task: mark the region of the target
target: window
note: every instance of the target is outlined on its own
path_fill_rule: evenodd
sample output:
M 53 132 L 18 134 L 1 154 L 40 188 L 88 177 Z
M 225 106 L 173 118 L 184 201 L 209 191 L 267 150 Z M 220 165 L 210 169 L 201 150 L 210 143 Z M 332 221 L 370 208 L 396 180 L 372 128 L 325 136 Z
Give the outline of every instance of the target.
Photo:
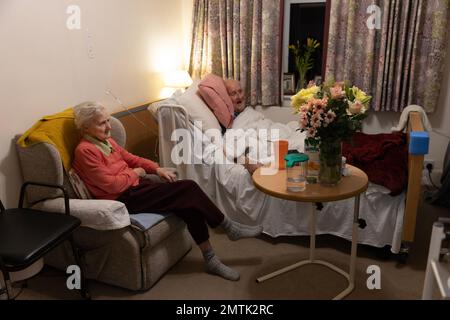
M 326 0 L 285 0 L 284 17 L 283 54 L 283 73 L 288 74 L 295 74 L 295 82 L 297 85 L 298 77 L 298 73 L 295 64 L 294 56 L 287 46 L 294 44 L 298 41 L 302 44 L 306 44 L 307 38 L 313 38 L 320 42 L 320 46 L 314 55 L 314 68 L 307 73 L 307 81 L 314 80 L 319 80 L 323 78 L 322 70 L 324 63 L 324 42 L 327 41 L 326 21 L 327 17 L 326 13 L 327 5 Z M 283 92 L 283 95 L 288 95 L 288 93 Z

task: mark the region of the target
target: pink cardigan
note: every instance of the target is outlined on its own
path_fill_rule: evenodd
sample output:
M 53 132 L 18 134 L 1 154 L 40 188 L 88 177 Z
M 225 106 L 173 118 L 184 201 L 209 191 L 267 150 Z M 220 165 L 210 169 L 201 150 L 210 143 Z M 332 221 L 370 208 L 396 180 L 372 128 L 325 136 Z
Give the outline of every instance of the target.
M 158 164 L 152 161 L 133 155 L 122 148 L 111 138 L 107 139 L 111 144 L 114 150 L 108 157 L 103 153 L 92 143 L 84 139 L 80 142 L 76 148 L 74 157 L 73 168 L 85 184 L 92 196 L 98 199 L 115 200 L 125 191 L 129 188 L 139 184 L 139 177 L 132 169 L 141 167 L 148 173 L 155 173 L 157 168 L 159 168 Z

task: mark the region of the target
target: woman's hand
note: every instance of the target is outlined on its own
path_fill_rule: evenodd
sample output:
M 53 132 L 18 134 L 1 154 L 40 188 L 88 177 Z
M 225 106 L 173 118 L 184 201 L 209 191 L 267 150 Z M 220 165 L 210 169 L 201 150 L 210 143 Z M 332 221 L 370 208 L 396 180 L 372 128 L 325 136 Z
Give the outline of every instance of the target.
M 141 178 L 146 176 L 146 171 L 142 168 L 134 168 L 133 170 L 140 178 L 141 176 Z
M 177 181 L 177 177 L 176 174 L 169 170 L 162 168 L 158 168 L 156 171 L 157 175 L 162 178 L 170 182 L 174 182 Z

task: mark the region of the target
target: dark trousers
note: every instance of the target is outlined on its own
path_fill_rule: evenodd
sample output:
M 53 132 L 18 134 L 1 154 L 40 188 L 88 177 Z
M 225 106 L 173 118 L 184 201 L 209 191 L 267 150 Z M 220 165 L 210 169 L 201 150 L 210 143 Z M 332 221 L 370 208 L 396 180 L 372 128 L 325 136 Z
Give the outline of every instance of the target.
M 171 183 L 154 182 L 147 180 L 141 180 L 138 186 L 130 188 L 121 195 L 117 200 L 125 204 L 130 214 L 147 213 L 165 213 L 170 212 L 175 214 L 185 222 L 192 237 L 197 244 L 201 244 L 209 239 L 209 234 L 207 224 L 212 228 L 218 227 L 222 222 L 224 218 L 223 214 L 196 183 L 190 180 L 184 180 Z

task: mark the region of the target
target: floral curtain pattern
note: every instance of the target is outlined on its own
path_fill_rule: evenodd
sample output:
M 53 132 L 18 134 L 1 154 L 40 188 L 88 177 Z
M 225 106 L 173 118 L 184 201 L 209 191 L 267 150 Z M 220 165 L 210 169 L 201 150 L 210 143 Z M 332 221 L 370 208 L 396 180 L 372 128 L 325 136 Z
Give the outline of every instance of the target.
M 258 105 L 268 106 L 280 104 L 281 53 L 280 44 L 280 29 L 281 1 L 267 0 L 194 0 L 193 25 L 193 35 L 190 62 L 190 73 L 193 79 L 200 78 L 209 73 L 213 73 L 220 76 L 239 80 L 246 94 L 248 104 L 253 106 Z
M 419 104 L 428 112 L 433 112 L 438 102 L 443 74 L 442 73 L 446 52 L 449 11 L 449 0 L 332 0 L 331 5 L 328 53 L 326 68 L 326 78 L 349 81 L 373 95 L 372 108 L 378 111 L 401 111 L 410 104 Z M 367 11 L 369 6 L 374 4 L 381 8 L 381 30 L 371 29 L 366 25 L 370 15 Z

